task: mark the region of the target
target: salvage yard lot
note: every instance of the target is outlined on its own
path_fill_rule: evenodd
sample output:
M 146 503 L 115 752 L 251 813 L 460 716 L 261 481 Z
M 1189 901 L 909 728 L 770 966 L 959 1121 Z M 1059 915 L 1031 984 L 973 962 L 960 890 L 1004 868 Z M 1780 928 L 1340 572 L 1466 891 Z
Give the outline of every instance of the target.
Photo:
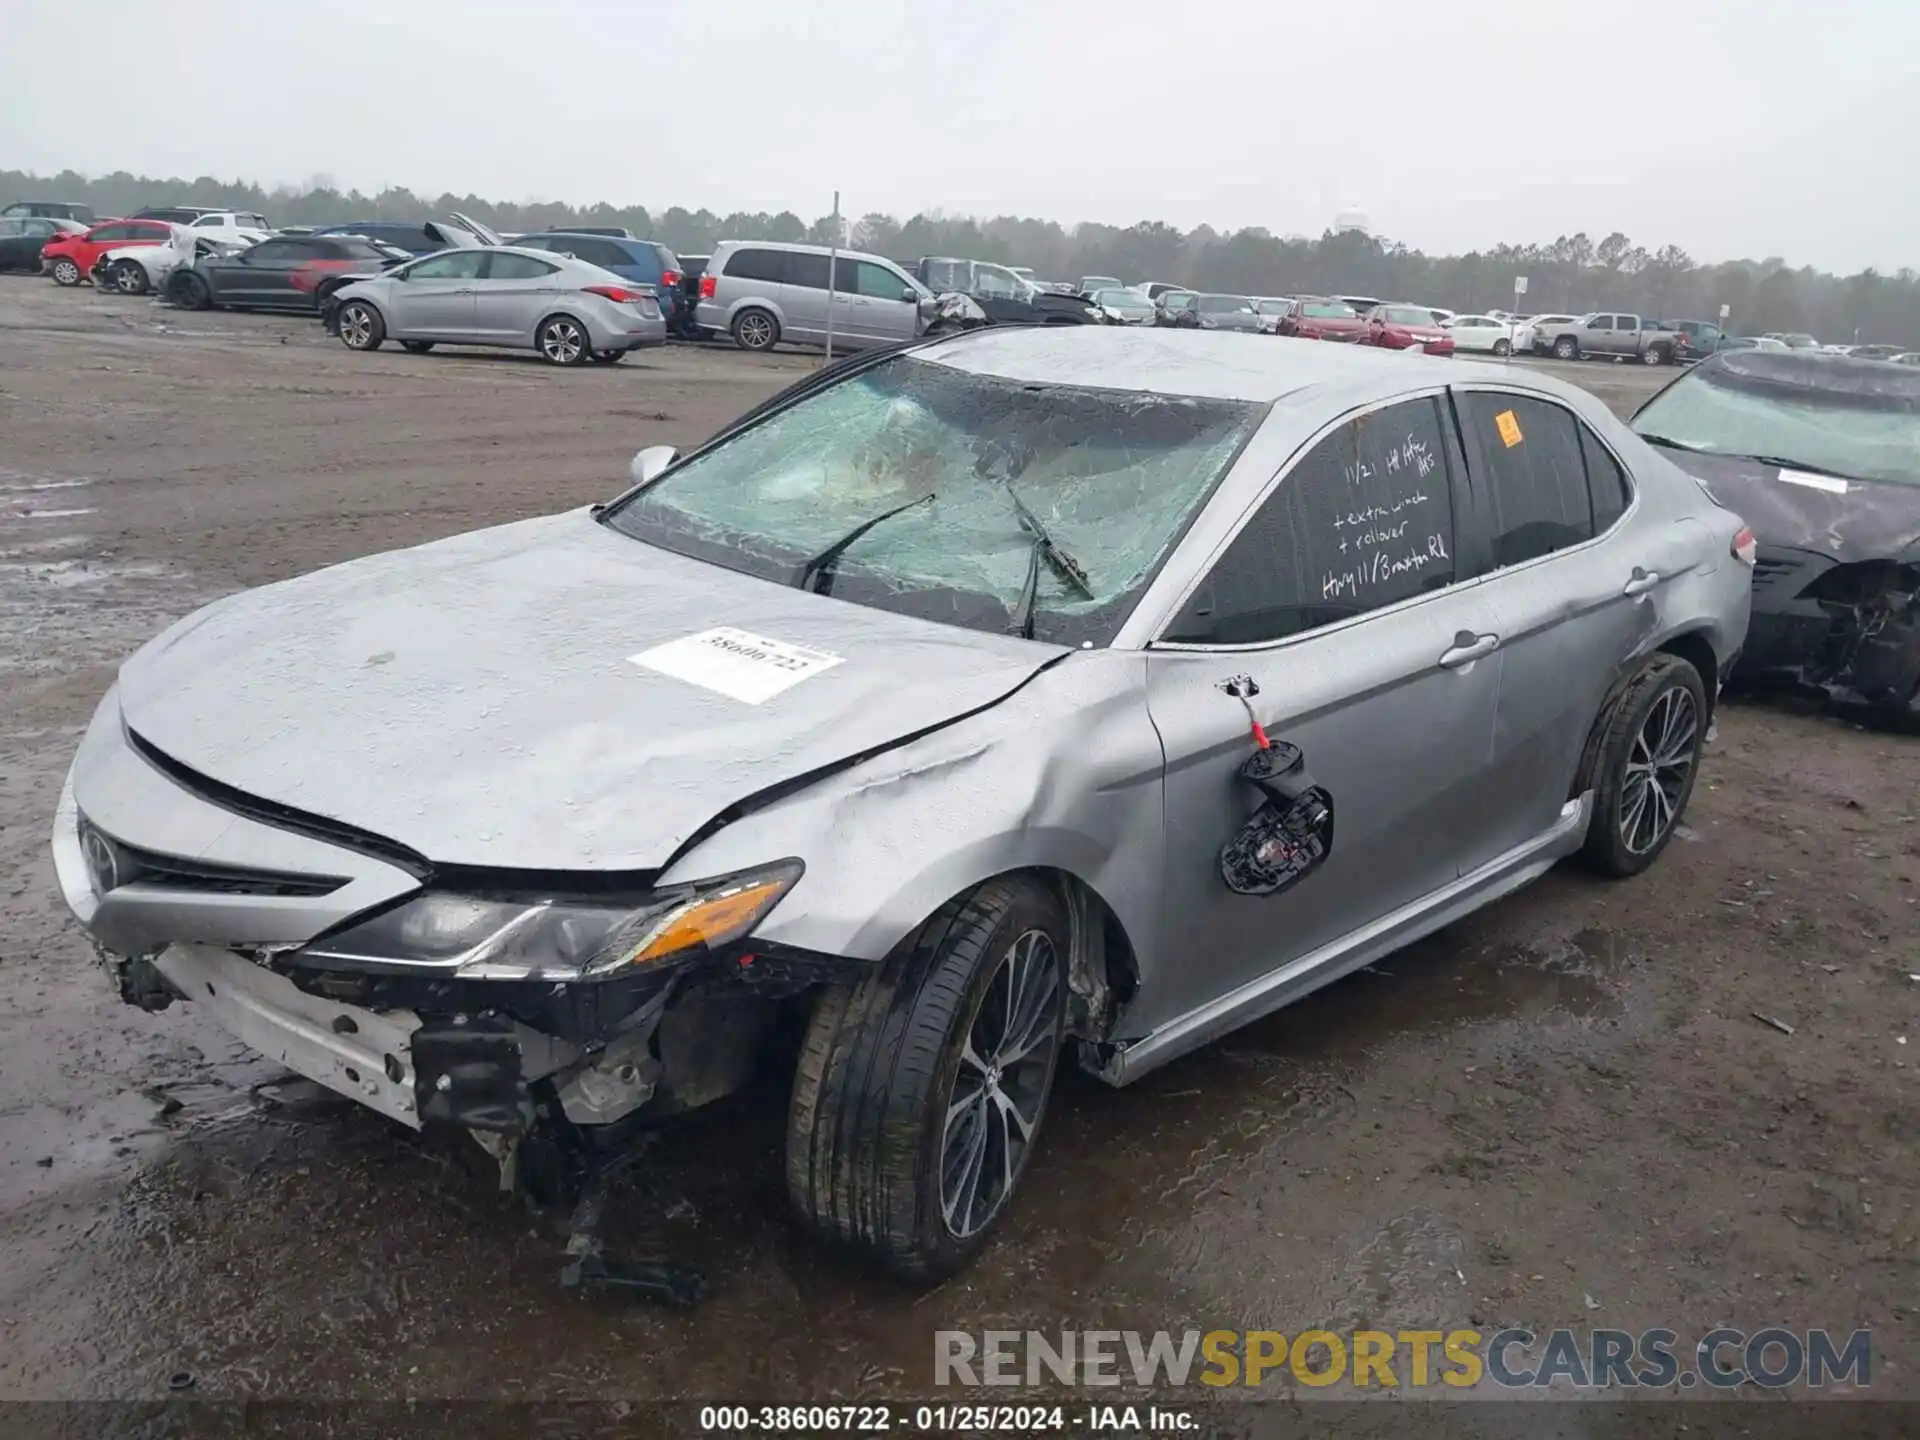
M 427 1142 L 246 1057 L 185 1006 L 145 1018 L 116 1001 L 57 897 L 45 842 L 64 767 L 116 660 L 175 616 L 212 597 L 366 553 L 606 498 L 641 445 L 693 443 L 817 362 L 681 346 L 578 372 L 499 354 L 353 355 L 308 322 L 164 308 L 0 276 L 0 857 L 11 880 L 0 907 L 0 1397 L 152 1396 L 185 1370 L 201 1396 L 815 1397 L 928 1392 L 935 1330 L 1254 1326 L 1400 1329 L 1809 1325 L 1874 1329 L 1874 1390 L 1920 1398 L 1913 1353 L 1920 1125 L 1915 1118 L 1920 949 L 1920 745 L 1804 709 L 1727 707 L 1680 838 L 1642 879 L 1608 885 L 1565 871 L 1123 1092 L 1070 1080 L 1010 1222 L 979 1264 L 927 1297 L 863 1275 L 793 1238 L 784 1216 L 779 1081 L 666 1129 L 619 1202 L 629 1235 L 707 1268 L 714 1296 L 691 1315 L 562 1297 L 553 1240 L 498 1194 L 477 1148 Z M 1589 386 L 1623 413 L 1673 372 L 1595 364 L 1546 367 Z

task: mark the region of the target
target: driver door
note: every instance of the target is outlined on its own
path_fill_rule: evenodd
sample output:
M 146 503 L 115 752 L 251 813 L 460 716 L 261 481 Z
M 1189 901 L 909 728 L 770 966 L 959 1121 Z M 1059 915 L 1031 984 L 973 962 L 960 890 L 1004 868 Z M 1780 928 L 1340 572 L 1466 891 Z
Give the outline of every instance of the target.
M 397 271 L 389 295 L 388 329 L 394 338 L 450 341 L 471 340 L 476 337 L 478 284 L 489 254 L 474 248 L 442 252 Z
M 1495 855 L 1500 825 L 1481 797 L 1499 694 L 1499 640 L 1490 607 L 1457 556 L 1471 525 L 1464 464 L 1443 391 L 1351 414 L 1308 448 L 1214 560 L 1148 654 L 1147 701 L 1165 751 L 1166 878 L 1161 943 L 1182 968 L 1157 994 L 1142 994 L 1133 1005 L 1151 1029 L 1247 986 L 1269 987 L 1276 1006 L 1339 974 L 1339 942 L 1446 887 Z M 1256 818 L 1263 796 L 1240 772 L 1256 749 L 1246 705 L 1221 688 L 1240 676 L 1258 688 L 1248 703 L 1274 744 L 1298 747 L 1306 776 L 1329 797 L 1332 842 L 1319 866 L 1269 895 L 1238 894 L 1223 877 L 1223 848 Z

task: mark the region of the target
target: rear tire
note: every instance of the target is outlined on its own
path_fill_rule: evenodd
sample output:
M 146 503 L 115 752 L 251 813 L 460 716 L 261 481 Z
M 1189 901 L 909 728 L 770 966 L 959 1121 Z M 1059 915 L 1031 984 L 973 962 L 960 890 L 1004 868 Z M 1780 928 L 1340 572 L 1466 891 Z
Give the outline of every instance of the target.
M 412 354 L 426 354 L 433 350 L 436 342 L 416 340 L 405 340 L 399 342 L 403 350 Z
M 1565 361 L 1571 361 L 1577 359 L 1579 355 L 1579 348 L 1578 343 L 1572 336 L 1564 336 L 1559 338 L 1553 343 L 1552 352 L 1555 358 Z
M 928 1283 L 955 1272 L 977 1255 L 1006 1211 L 1034 1151 L 1064 1040 L 1070 934 L 1064 911 L 1052 891 L 1032 880 L 1003 877 L 949 902 L 856 986 L 827 988 L 818 998 L 796 1072 L 786 1146 L 788 1190 L 798 1217 L 807 1228 L 903 1278 Z
M 780 325 L 771 312 L 758 308 L 747 308 L 736 315 L 730 327 L 735 344 L 742 350 L 761 352 L 770 350 L 779 342 Z
M 354 300 L 345 303 L 340 309 L 338 325 L 341 340 L 349 349 L 362 352 L 371 352 L 380 348 L 385 338 L 384 320 L 373 305 L 363 300 Z
M 550 363 L 562 366 L 575 366 L 585 363 L 591 355 L 590 341 L 586 327 L 579 321 L 568 315 L 556 315 L 544 320 L 535 332 L 536 349 Z
M 69 288 L 77 286 L 83 277 L 77 263 L 70 258 L 63 256 L 55 260 L 50 267 L 49 272 L 56 285 Z
M 1684 812 L 1696 779 L 1710 714 L 1703 682 L 1696 668 L 1678 656 L 1663 653 L 1652 656 L 1622 689 L 1601 723 L 1586 782 L 1597 794 L 1582 855 L 1590 867 L 1609 877 L 1626 877 L 1644 872 L 1664 850 Z
M 1669 363 L 1672 353 L 1669 346 L 1662 344 L 1657 344 L 1648 347 L 1643 353 L 1643 363 L 1649 366 L 1659 366 Z
M 1505 338 L 1495 340 L 1492 351 L 1497 358 L 1505 358 L 1511 355 L 1512 349 L 1510 342 Z

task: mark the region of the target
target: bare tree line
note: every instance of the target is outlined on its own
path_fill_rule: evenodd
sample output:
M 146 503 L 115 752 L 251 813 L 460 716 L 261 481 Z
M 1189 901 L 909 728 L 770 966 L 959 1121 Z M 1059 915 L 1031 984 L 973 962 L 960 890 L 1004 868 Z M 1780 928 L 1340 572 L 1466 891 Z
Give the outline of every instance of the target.
M 1715 319 L 1726 304 L 1736 332 L 1809 331 L 1824 340 L 1920 344 L 1920 277 L 1910 265 L 1888 275 L 1870 268 L 1848 277 L 1788 265 L 1778 257 L 1701 264 L 1675 244 L 1651 249 L 1616 231 L 1596 241 L 1583 232 L 1541 244 L 1503 244 L 1462 255 L 1431 256 L 1398 242 L 1353 233 L 1281 238 L 1257 227 L 1222 233 L 1204 225 L 1188 232 L 1152 220 L 1127 227 L 1085 223 L 1069 228 L 1052 221 L 1010 216 L 981 220 L 930 212 L 904 221 L 876 212 L 852 220 L 841 240 L 900 260 L 949 255 L 1028 266 L 1049 280 L 1101 273 L 1247 294 L 1362 293 L 1472 311 L 1513 305 L 1513 281 L 1523 274 L 1530 283 L 1523 310 L 1575 312 L 1618 308 L 1666 318 Z M 337 190 L 322 176 L 303 187 L 266 188 L 208 177 L 155 179 L 118 172 L 90 180 L 70 170 L 50 177 L 0 169 L 0 197 L 81 200 L 105 216 L 165 202 L 264 211 L 276 224 L 322 224 L 356 220 L 419 220 L 457 209 L 506 231 L 569 225 L 623 226 L 687 254 L 705 253 L 721 238 L 827 242 L 833 230 L 830 216 L 806 221 L 792 211 L 718 214 L 675 206 L 656 213 L 640 206 L 496 203 L 476 196 L 423 196 L 397 187 L 372 196 Z

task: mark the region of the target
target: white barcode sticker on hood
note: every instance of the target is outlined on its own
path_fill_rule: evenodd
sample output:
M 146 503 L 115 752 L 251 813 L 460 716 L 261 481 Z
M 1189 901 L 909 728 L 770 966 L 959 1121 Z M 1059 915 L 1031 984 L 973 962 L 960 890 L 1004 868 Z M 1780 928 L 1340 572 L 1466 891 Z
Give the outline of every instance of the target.
M 1778 473 L 1778 479 L 1783 482 L 1838 494 L 1848 494 L 1849 486 L 1847 479 L 1816 473 L 1782 468 Z
M 628 658 L 631 663 L 749 704 L 761 704 L 808 678 L 842 663 L 842 656 L 756 635 L 731 627 L 720 627 L 672 641 Z

